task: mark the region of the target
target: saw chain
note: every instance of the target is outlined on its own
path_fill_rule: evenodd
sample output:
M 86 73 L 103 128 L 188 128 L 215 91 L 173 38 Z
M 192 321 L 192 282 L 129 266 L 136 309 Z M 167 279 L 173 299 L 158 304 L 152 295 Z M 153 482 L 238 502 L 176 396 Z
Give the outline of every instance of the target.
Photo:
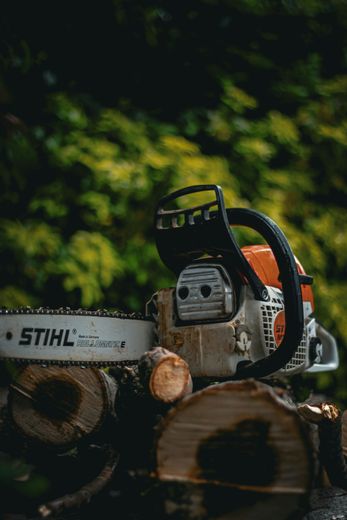
M 81 309 L 75 310 L 68 308 L 52 309 L 43 307 L 36 309 L 27 307 L 16 309 L 0 309 L 0 358 L 26 364 L 55 365 L 78 365 L 84 367 L 98 367 L 135 364 L 143 354 L 153 346 L 154 336 L 154 324 L 152 320 L 139 313 L 112 312 L 105 310 L 90 311 Z

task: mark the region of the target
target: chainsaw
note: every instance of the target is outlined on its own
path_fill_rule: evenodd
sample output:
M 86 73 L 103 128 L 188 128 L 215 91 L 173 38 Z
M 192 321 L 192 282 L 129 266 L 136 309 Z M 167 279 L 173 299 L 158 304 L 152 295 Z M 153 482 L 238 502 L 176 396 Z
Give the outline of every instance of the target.
M 247 209 L 226 209 L 221 188 L 215 185 L 203 185 L 186 188 L 161 199 L 155 213 L 155 234 L 158 251 L 163 263 L 177 275 L 176 288 L 163 289 L 155 293 L 147 305 L 145 315 L 66 309 L 28 308 L 0 310 L 0 358 L 25 363 L 68 365 L 95 366 L 130 365 L 137 362 L 146 351 L 159 344 L 181 356 L 189 365 L 192 376 L 228 378 L 261 377 L 276 373 L 290 374 L 305 371 L 333 370 L 339 365 L 335 339 L 312 317 L 313 307 L 312 278 L 306 275 L 300 263 L 295 259 L 283 233 L 273 221 L 261 213 Z M 232 231 L 232 226 L 246 226 L 258 231 L 269 245 L 240 248 Z M 183 209 L 165 209 L 168 205 L 187 195 L 198 192 L 214 193 L 213 199 L 201 205 Z
M 178 354 L 188 363 L 193 377 L 235 378 L 264 377 L 273 374 L 289 375 L 305 371 L 312 372 L 335 370 L 338 366 L 338 353 L 335 338 L 313 318 L 314 304 L 311 277 L 306 274 L 301 264 L 294 256 L 286 238 L 275 222 L 263 214 L 251 209 L 226 209 L 221 188 L 215 185 L 200 185 L 182 189 L 161 199 L 155 214 L 155 233 L 158 252 L 163 262 L 178 277 L 175 289 L 164 289 L 157 292 L 147 306 L 147 312 L 155 318 L 157 343 Z M 232 230 L 232 226 L 245 226 L 259 233 L 269 245 L 256 245 L 240 248 Z M 182 209 L 182 197 L 207 191 L 210 199 L 203 204 Z M 179 200 L 181 209 L 168 209 Z

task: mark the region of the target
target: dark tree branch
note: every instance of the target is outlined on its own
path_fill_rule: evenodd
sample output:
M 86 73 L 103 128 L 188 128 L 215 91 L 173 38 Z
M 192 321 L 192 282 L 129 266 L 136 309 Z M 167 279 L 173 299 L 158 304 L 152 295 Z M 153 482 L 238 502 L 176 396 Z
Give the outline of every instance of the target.
M 87 503 L 109 483 L 118 464 L 119 460 L 119 452 L 109 445 L 107 452 L 106 461 L 99 475 L 93 480 L 85 485 L 77 491 L 73 493 L 65 495 L 40 506 L 38 510 L 42 518 L 46 518 L 54 514 L 58 514 L 64 510 L 72 508 L 77 508 Z

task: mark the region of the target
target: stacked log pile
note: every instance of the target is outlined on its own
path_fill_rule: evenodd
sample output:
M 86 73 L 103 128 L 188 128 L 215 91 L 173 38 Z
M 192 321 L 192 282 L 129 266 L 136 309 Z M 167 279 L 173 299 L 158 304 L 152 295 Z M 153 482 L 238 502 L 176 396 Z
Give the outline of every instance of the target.
M 1 451 L 15 457 L 22 456 L 29 464 L 27 473 L 17 476 L 16 486 L 21 479 L 30 480 L 33 469 L 46 476 L 52 486 L 38 499 L 26 499 L 13 504 L 14 491 L 0 505 L 1 514 L 15 513 L 25 518 L 68 518 L 68 510 L 80 511 L 78 518 L 89 518 L 107 506 L 124 519 L 165 518 L 172 520 L 237 519 L 267 519 L 272 514 L 276 519 L 303 518 L 309 507 L 314 509 L 305 518 L 309 520 L 324 520 L 319 510 L 326 511 L 327 495 L 338 498 L 337 514 L 347 514 L 346 493 L 333 490 L 312 495 L 312 487 L 318 485 L 320 460 L 326 467 L 332 484 L 347 487 L 347 480 L 343 480 L 345 469 L 341 445 L 341 416 L 313 406 L 297 407 L 284 389 L 254 380 L 217 382 L 196 380 L 194 393 L 188 365 L 177 355 L 159 346 L 144 355 L 137 367 L 118 367 L 105 372 L 96 368 L 28 366 L 19 370 L 8 386 L 0 391 L 0 431 Z M 342 441 L 347 451 L 347 426 L 342 432 Z M 320 438 L 320 456 L 316 453 Z M 336 460 L 340 465 L 336 476 Z M 88 510 L 84 506 L 92 501 Z M 99 498 L 94 497 L 103 490 Z

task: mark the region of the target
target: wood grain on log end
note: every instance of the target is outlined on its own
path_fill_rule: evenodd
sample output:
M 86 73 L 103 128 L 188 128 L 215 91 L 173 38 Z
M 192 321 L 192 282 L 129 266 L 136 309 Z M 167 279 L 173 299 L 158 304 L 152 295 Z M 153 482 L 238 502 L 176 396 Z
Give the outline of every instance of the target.
M 26 439 L 57 447 L 73 444 L 82 438 L 98 430 L 108 412 L 112 410 L 117 385 L 103 372 L 94 368 L 83 369 L 79 367 L 42 367 L 33 365 L 23 369 L 14 383 L 10 386 L 9 405 L 9 410 L 14 426 Z
M 195 484 L 203 495 L 206 517 L 213 517 L 209 503 L 214 495 L 214 502 L 219 494 L 238 497 L 236 503 L 230 502 L 225 514 L 240 507 L 244 507 L 244 518 L 249 518 L 250 510 L 258 500 L 265 503 L 259 510 L 270 512 L 281 508 L 280 504 L 287 504 L 285 510 L 278 518 L 288 518 L 308 495 L 312 480 L 313 464 L 309 437 L 294 406 L 286 402 L 270 386 L 251 380 L 236 382 L 229 382 L 211 386 L 186 398 L 168 413 L 160 427 L 156 444 L 156 474 L 160 481 L 167 482 L 169 486 L 180 482 L 185 485 Z
M 182 398 L 186 395 L 192 392 L 192 381 L 188 365 L 184 360 L 177 355 L 161 347 L 157 347 L 145 353 L 140 360 L 139 365 L 139 372 L 142 383 L 153 398 L 164 403 L 172 403 Z

